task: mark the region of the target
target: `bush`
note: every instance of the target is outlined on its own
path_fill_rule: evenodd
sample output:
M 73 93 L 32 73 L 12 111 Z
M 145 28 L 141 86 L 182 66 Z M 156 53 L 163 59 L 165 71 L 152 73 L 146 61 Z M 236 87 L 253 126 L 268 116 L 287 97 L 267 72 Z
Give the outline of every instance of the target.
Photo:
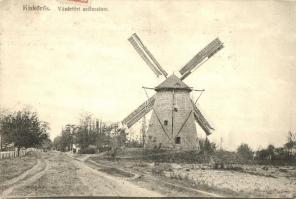
M 157 165 L 156 166 L 152 168 L 152 174 L 154 175 L 158 175 L 159 176 L 163 175 L 163 174 L 165 170 L 165 168 L 163 166 Z
M 96 147 L 90 146 L 89 146 L 86 148 L 80 149 L 79 153 L 80 152 L 82 154 L 95 154 L 96 152 Z
M 240 145 L 237 150 L 238 155 L 244 160 L 251 160 L 253 156 L 253 154 L 252 149 L 247 145 L 249 144 L 244 144 L 244 143 Z

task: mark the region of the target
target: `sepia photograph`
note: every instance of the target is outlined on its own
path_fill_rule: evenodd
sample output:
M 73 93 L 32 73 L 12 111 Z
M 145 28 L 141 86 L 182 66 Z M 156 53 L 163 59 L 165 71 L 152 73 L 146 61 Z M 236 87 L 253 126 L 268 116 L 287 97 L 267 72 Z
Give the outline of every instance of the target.
M 95 198 L 264 198 L 296 198 L 296 0 L 183 0 L 0 0 L 0 199 Z

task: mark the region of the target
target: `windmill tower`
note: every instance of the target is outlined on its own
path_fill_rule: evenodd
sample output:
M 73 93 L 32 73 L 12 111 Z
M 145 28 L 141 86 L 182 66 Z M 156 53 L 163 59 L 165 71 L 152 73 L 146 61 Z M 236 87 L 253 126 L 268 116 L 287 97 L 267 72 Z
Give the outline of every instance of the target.
M 142 58 L 155 74 L 158 78 L 161 74 L 166 78 L 163 82 L 154 88 L 156 94 L 149 98 L 135 110 L 121 121 L 125 125 L 129 128 L 149 112 L 153 111 L 150 119 L 145 141 L 144 148 L 155 148 L 153 147 L 166 148 L 193 149 L 197 148 L 197 136 L 195 122 L 196 121 L 207 135 L 210 135 L 212 130 L 215 130 L 206 120 L 190 97 L 191 88 L 182 81 L 190 75 L 193 70 L 198 67 L 212 56 L 218 51 L 223 48 L 223 43 L 217 38 L 210 43 L 198 53 L 183 67 L 179 71 L 181 75 L 180 78 L 173 74 L 168 77 L 168 74 L 160 65 L 150 52 L 144 45 L 140 39 L 135 33 L 128 40 Z

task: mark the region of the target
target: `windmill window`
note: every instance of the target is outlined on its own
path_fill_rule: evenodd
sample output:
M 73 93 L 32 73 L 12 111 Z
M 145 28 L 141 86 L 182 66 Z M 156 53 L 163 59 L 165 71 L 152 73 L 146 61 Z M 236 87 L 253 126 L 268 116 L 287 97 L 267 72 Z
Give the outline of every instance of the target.
M 168 125 L 168 120 L 164 120 L 164 125 Z
M 176 137 L 175 140 L 175 144 L 181 144 L 181 137 Z

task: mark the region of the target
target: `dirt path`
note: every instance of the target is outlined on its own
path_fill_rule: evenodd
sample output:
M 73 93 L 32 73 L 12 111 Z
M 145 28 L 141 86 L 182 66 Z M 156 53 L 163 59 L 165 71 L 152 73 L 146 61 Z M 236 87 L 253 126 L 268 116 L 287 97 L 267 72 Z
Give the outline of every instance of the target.
M 80 168 L 78 171 L 78 175 L 81 180 L 83 184 L 88 185 L 90 191 L 90 195 L 94 195 L 99 196 L 97 195 L 112 196 L 147 196 L 158 197 L 162 196 L 162 195 L 154 191 L 147 190 L 143 188 L 137 186 L 129 182 L 123 178 L 118 177 L 114 177 L 104 173 L 96 170 L 88 166 L 87 166 L 82 162 L 75 161 L 75 165 Z
M 17 177 L 6 182 L 5 190 L 2 193 L 2 197 L 11 196 L 23 197 L 32 196 L 102 196 L 131 196 L 129 197 L 146 196 L 152 197 L 167 196 L 219 196 L 217 195 L 191 189 L 192 190 L 187 190 L 179 185 L 177 187 L 175 184 L 169 183 L 164 184 L 164 182 L 154 176 L 132 175 L 126 175 L 130 173 L 129 170 L 119 171 L 110 166 L 111 167 L 103 167 L 99 165 L 92 164 L 88 161 L 84 161 L 89 157 L 88 155 L 80 157 L 69 157 L 69 154 L 54 151 L 54 152 L 43 153 L 35 166 L 31 169 Z
M 21 180 L 22 180 L 28 176 L 29 175 L 38 171 L 42 166 L 41 160 L 38 159 L 37 162 L 36 166 L 35 164 L 31 169 L 25 171 L 25 172 L 18 176 L 2 183 L 1 186 L 5 186 L 14 184 Z
M 48 166 L 46 160 L 42 159 L 38 159 L 36 165 L 30 169 L 26 171 L 20 175 L 7 181 L 2 184 L 1 183 L 1 187 L 4 187 L 4 189 L 1 194 L 1 198 L 4 198 L 11 194 L 13 191 L 13 190 L 26 185 L 34 182 L 44 175 L 44 174 L 48 168 Z
M 82 168 L 78 172 L 78 176 L 79 176 L 83 184 L 88 186 L 90 190 L 90 195 L 94 195 L 99 196 L 97 195 L 112 196 L 146 196 L 159 197 L 163 196 L 162 194 L 139 187 L 124 179 L 119 177 L 114 177 L 90 167 L 84 162 L 93 155 L 83 155 L 76 157 L 70 154 L 66 154 L 77 161 L 75 162 L 77 167 Z M 106 181 L 111 183 L 103 185 Z
M 162 196 L 162 195 L 154 191 L 139 187 L 128 181 L 124 178 L 111 176 L 107 174 L 90 167 L 82 161 L 71 158 L 63 153 L 58 152 L 42 153 L 42 157 L 34 167 L 15 178 L 5 182 L 5 189 L 1 195 L 2 198 L 14 196 L 20 197 L 27 196 Z

